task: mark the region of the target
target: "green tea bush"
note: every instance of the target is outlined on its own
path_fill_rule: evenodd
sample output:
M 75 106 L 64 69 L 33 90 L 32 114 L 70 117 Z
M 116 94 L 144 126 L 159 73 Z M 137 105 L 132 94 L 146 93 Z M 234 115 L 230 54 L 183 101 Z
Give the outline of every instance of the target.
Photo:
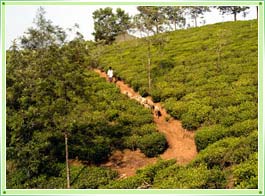
M 194 161 L 193 164 L 198 164 L 202 162 L 206 163 L 209 168 L 211 168 L 215 166 L 218 166 L 222 168 L 241 163 L 249 158 L 249 156 L 258 150 L 258 135 L 257 131 L 253 131 L 249 136 L 245 137 L 244 136 L 236 138 L 234 137 L 230 137 L 222 139 L 208 146 L 203 150 L 200 153 Z
M 138 134 L 136 135 L 142 136 L 148 134 L 150 134 L 157 131 L 157 130 L 156 126 L 152 123 L 148 124 L 144 124 L 140 127 L 136 129 L 134 129 L 133 128 L 132 133 Z
M 234 124 L 230 127 L 227 129 L 227 133 L 226 136 L 236 136 L 234 137 L 243 136 L 248 136 L 253 130 L 258 129 L 258 120 L 256 119 L 252 119 L 250 120 L 246 120 L 242 122 L 238 122 Z
M 257 189 L 258 187 L 258 153 L 253 153 L 250 158 L 250 159 L 239 164 L 233 167 L 232 170 L 234 185 L 235 188 L 242 189 Z
M 87 167 L 83 166 L 85 167 L 83 168 L 75 175 L 72 174 L 72 179 L 71 184 L 72 188 L 83 189 L 96 189 L 100 186 L 106 185 L 114 179 L 118 177 L 118 173 L 116 171 L 112 171 L 112 170 L 100 167 Z
M 209 144 L 212 144 L 217 141 L 225 137 L 229 137 L 233 136 L 235 137 L 244 136 L 248 136 L 253 130 L 257 129 L 257 120 L 255 119 L 253 120 L 248 120 L 241 122 L 236 123 L 233 125 L 229 127 L 224 127 L 221 125 L 215 125 L 208 127 L 204 127 L 196 132 L 195 136 L 195 140 L 196 146 L 198 151 L 205 149 Z
M 118 173 L 109 169 L 101 167 L 79 165 L 81 166 L 72 166 L 70 167 L 71 175 L 70 184 L 71 188 L 76 189 L 96 189 L 100 187 L 98 186 L 102 186 L 107 184 L 118 177 Z M 56 177 L 52 177 L 47 179 L 42 179 L 38 178 L 39 182 L 40 183 L 36 186 L 33 187 L 50 189 L 48 188 L 55 188 L 57 189 L 62 188 L 66 188 L 66 173 L 65 169 L 62 169 L 60 175 Z
M 104 189 L 136 189 L 141 186 L 144 182 L 144 180 L 140 177 L 142 176 L 132 176 L 134 177 L 130 177 L 123 180 L 119 180 L 111 181 L 108 185 L 104 186 L 100 186 L 99 188 Z
M 215 125 L 208 127 L 204 127 L 195 132 L 195 143 L 198 151 L 200 151 L 204 149 L 209 145 L 214 143 L 215 142 L 219 140 L 225 136 L 225 132 L 226 132 L 225 128 L 220 125 Z
M 162 160 L 158 160 L 158 162 L 152 165 L 150 165 L 142 169 L 137 170 L 135 176 L 120 180 L 115 180 L 111 182 L 108 185 L 100 187 L 101 188 L 106 189 L 104 188 L 111 189 L 129 189 L 146 188 L 152 188 L 152 185 L 157 174 L 158 173 L 168 167 L 169 167 L 176 164 L 175 160 L 166 160 L 168 161 Z M 146 185 L 150 185 L 147 187 L 146 186 Z
M 226 163 L 224 159 L 225 155 L 230 152 L 233 147 L 239 143 L 240 139 L 241 138 L 234 138 L 230 137 L 232 138 L 225 138 L 216 142 L 215 143 L 210 145 L 199 153 L 195 160 L 193 162 L 194 165 L 199 165 L 197 164 L 203 163 L 207 164 L 208 169 L 209 168 L 213 168 L 215 166 L 224 167 Z
M 186 113 L 181 116 L 182 122 L 182 126 L 187 129 L 189 129 L 189 130 L 198 128 L 203 122 L 207 120 L 209 114 L 212 109 L 212 107 L 211 106 L 203 105 L 199 103 L 193 103 L 191 104 L 190 104 L 188 109 Z
M 144 154 L 149 157 L 153 157 L 158 155 L 165 151 L 165 150 L 167 147 L 167 141 L 162 133 L 154 132 L 154 133 L 142 136 L 139 140 L 137 145 Z
M 188 110 L 187 105 L 187 103 L 181 101 L 177 101 L 173 98 L 172 98 L 165 100 L 165 107 L 169 114 L 174 117 L 178 119 L 180 119 L 184 113 L 185 114 Z
M 191 189 L 220 188 L 224 188 L 226 183 L 226 180 L 224 175 L 220 169 L 221 168 L 215 167 L 213 169 L 209 170 L 205 164 L 202 164 L 196 167 L 185 167 L 181 166 L 173 165 L 162 170 L 158 172 L 159 173 L 155 176 L 153 188 L 166 189 Z
M 153 89 L 151 92 L 151 94 L 152 98 L 155 103 L 160 102 L 162 98 L 161 93 L 162 95 L 162 91 L 157 89 Z
M 139 144 L 140 143 L 138 143 L 141 138 L 141 136 L 134 134 L 133 135 L 126 137 L 124 137 L 124 142 L 123 142 L 125 147 L 132 150 L 136 150 L 138 148 Z

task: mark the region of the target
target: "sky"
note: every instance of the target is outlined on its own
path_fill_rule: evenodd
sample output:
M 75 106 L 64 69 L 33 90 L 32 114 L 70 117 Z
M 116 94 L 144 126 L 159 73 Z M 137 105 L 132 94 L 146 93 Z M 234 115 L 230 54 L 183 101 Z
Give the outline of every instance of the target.
M 73 27 L 75 23 L 79 24 L 79 30 L 84 36 L 85 40 L 93 40 L 92 32 L 94 31 L 94 27 L 92 14 L 96 9 L 108 7 L 106 6 L 94 6 L 88 5 L 78 6 L 80 5 L 73 6 L 69 6 L 65 5 L 61 6 L 56 6 L 42 6 L 46 12 L 46 18 L 51 20 L 54 25 L 58 25 L 65 29 Z M 37 10 L 40 6 L 6 6 L 6 48 L 9 48 L 13 40 L 23 35 L 26 30 L 33 25 L 33 19 L 35 18 Z M 221 15 L 217 10 L 213 10 L 213 11 L 205 14 L 203 19 L 199 19 L 198 24 L 199 26 L 202 25 L 202 20 L 205 20 L 206 24 L 210 24 L 218 22 L 230 21 L 234 20 L 232 15 Z M 238 20 L 248 20 L 256 18 L 256 8 L 257 7 L 253 6 L 247 11 L 248 13 L 245 19 L 242 15 L 242 13 L 238 14 Z M 134 15 L 138 13 L 136 6 L 130 6 L 109 6 L 115 10 L 119 7 L 126 11 L 130 15 Z M 187 23 L 189 23 L 192 27 L 194 24 L 192 19 L 188 19 Z

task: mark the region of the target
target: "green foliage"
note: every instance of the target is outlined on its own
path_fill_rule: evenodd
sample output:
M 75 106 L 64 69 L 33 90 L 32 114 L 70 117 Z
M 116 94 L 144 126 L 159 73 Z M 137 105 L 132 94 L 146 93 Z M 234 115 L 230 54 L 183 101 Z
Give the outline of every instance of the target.
M 222 14 L 232 14 L 234 15 L 234 19 L 235 21 L 237 20 L 236 15 L 240 13 L 241 12 L 246 12 L 244 11 L 250 8 L 246 6 L 219 6 L 217 7 Z
M 257 125 L 257 121 L 256 119 L 254 120 L 248 120 L 241 122 L 236 123 L 232 126 L 226 128 L 219 124 L 207 127 L 204 127 L 196 132 L 195 137 L 195 141 L 197 148 L 198 151 L 205 149 L 209 144 L 212 144 L 217 141 L 225 137 L 229 137 L 233 136 L 236 137 L 243 136 L 247 136 L 254 130 L 258 128 Z
M 70 166 L 71 174 L 71 188 L 86 189 L 95 189 L 102 185 L 106 185 L 117 177 L 117 172 L 105 168 L 92 166 L 85 166 L 80 165 L 80 166 Z M 18 184 L 14 181 L 15 177 L 14 173 L 8 173 L 10 181 L 8 181 L 8 187 L 26 188 L 30 188 L 49 189 L 54 188 L 58 189 L 66 187 L 66 172 L 62 163 L 58 166 L 61 168 L 60 172 L 57 176 L 53 176 L 49 177 L 45 175 L 41 175 L 27 181 L 22 186 Z
M 104 168 L 98 167 L 84 167 L 81 169 L 79 169 L 78 173 L 76 172 L 77 176 L 73 174 L 73 178 L 74 177 L 71 183 L 72 187 L 72 188 L 85 189 L 96 189 L 100 186 L 108 184 L 111 180 L 115 179 L 118 175 L 117 172 Z
M 217 141 L 223 137 L 224 137 L 223 133 L 225 128 L 220 125 L 215 125 L 208 127 L 204 127 L 204 128 L 197 131 L 196 130 L 195 139 L 196 146 L 198 151 L 200 151 L 206 148 L 208 145 L 213 143 Z
M 99 188 L 104 189 L 135 189 L 139 187 L 144 181 L 141 177 L 137 176 L 133 177 L 130 177 L 123 180 L 119 180 L 113 181 L 109 184 L 106 186 L 102 186 Z
M 107 44 L 111 44 L 114 41 L 116 36 L 121 33 L 125 33 L 131 27 L 131 23 L 129 15 L 122 10 L 121 8 L 117 8 L 116 12 L 118 12 L 116 14 L 112 12 L 112 8 L 108 7 L 103 9 L 101 8 L 93 12 L 94 26 L 95 33 L 94 31 L 93 34 L 95 37 L 95 41 L 103 41 Z
M 160 133 L 149 130 L 147 134 L 141 135 L 143 134 L 137 135 L 135 134 L 131 136 L 125 138 L 125 146 L 130 149 L 134 150 L 138 148 L 147 156 L 150 157 L 158 156 L 160 154 L 164 152 L 167 147 L 167 142 L 164 135 Z
M 62 45 L 64 32 L 59 33 L 59 28 L 54 27 L 50 35 L 51 42 L 35 43 L 33 28 L 28 31 L 32 35 L 21 37 L 22 48 L 29 48 L 35 50 L 19 49 L 15 42 L 7 53 L 7 180 L 7 188 L 65 188 L 65 150 L 63 133 L 69 133 L 69 158 L 96 164 L 106 160 L 113 150 L 127 148 L 134 149 L 139 148 L 149 157 L 157 156 L 166 149 L 167 144 L 164 136 L 156 131 L 151 112 L 121 94 L 114 84 L 108 83 L 90 70 L 86 70 L 87 66 L 105 69 L 110 65 L 114 68 L 115 74 L 129 84 L 143 96 L 151 95 L 156 103 L 160 100 L 171 116 L 181 120 L 185 129 L 199 129 L 196 133 L 195 140 L 199 153 L 195 160 L 187 166 L 182 166 L 161 162 L 138 171 L 136 176 L 117 181 L 115 172 L 103 168 L 93 167 L 71 167 L 72 188 L 226 188 L 233 176 L 234 188 L 257 188 L 257 164 L 256 153 L 258 149 L 257 118 L 258 100 L 257 87 L 258 83 L 257 68 L 257 21 L 239 21 L 211 25 L 163 34 L 164 41 L 160 41 L 160 35 L 152 37 L 153 45 L 141 39 L 109 46 L 86 42 L 80 37 Z M 156 27 L 148 24 L 148 31 L 161 31 L 159 22 Z M 45 30 L 51 23 L 39 17 L 43 22 L 39 29 Z M 148 71 L 150 67 L 151 73 L 151 89 L 148 88 Z M 152 55 L 152 62 L 148 68 L 148 54 Z M 221 43 L 222 51 L 216 52 Z M 149 45 L 149 53 L 146 53 Z
M 238 138 L 230 137 L 222 139 L 210 145 L 199 153 L 195 160 L 193 161 L 193 165 L 195 165 L 199 164 L 203 162 L 203 163 L 207 164 L 207 167 L 212 168 L 216 166 L 223 168 L 233 165 L 238 164 L 249 159 L 250 155 L 257 151 L 258 149 L 258 142 L 257 144 L 258 136 L 257 131 L 253 131 L 249 136 L 245 137 L 242 137 L 244 136 Z
M 19 49 L 15 42 L 7 54 L 7 155 L 8 161 L 14 165 L 13 173 L 9 175 L 10 181 L 8 188 L 18 187 L 29 188 L 46 187 L 46 181 L 53 179 L 48 188 L 64 188 L 59 178 L 65 164 L 65 148 L 64 133 L 68 134 L 68 143 L 69 159 L 78 159 L 90 164 L 98 164 L 106 160 L 115 149 L 124 149 L 127 144 L 126 138 L 135 135 L 140 137 L 140 147 L 148 156 L 156 156 L 166 148 L 166 140 L 161 134 L 157 133 L 154 127 L 152 113 L 134 101 L 129 99 L 125 95 L 121 95 L 118 89 L 114 84 L 108 83 L 87 67 L 91 62 L 92 55 L 91 51 L 96 46 L 86 42 L 80 37 L 62 45 L 53 40 L 46 45 L 29 50 Z M 45 23 L 53 25 L 44 19 L 44 15 L 39 15 L 43 21 L 36 29 L 47 35 L 54 34 L 41 26 Z M 75 188 L 84 187 L 99 186 L 89 178 L 83 185 L 80 181 Z M 27 38 L 29 42 L 34 41 L 34 34 L 30 34 Z M 20 40 L 23 47 L 28 47 L 28 42 Z M 148 137 L 153 139 L 147 142 Z M 99 184 L 105 184 L 101 180 Z
M 147 156 L 149 157 L 153 157 L 158 155 L 164 152 L 167 147 L 167 141 L 164 135 L 160 133 L 156 132 L 153 132 L 153 133 L 146 135 L 142 136 L 138 141 L 137 147 L 139 147 L 142 152 Z
M 195 141 L 199 154 L 189 168 L 194 169 L 202 165 L 206 165 L 208 170 L 213 170 L 213 175 L 208 175 L 209 184 L 205 183 L 207 178 L 203 179 L 197 178 L 204 182 L 200 185 L 195 183 L 194 187 L 229 187 L 230 178 L 228 174 L 232 167 L 248 160 L 251 154 L 257 152 L 257 141 L 258 87 L 258 63 L 257 20 L 243 21 L 221 23 L 162 34 L 165 42 L 158 47 L 149 47 L 152 55 L 151 68 L 151 90 L 148 89 L 148 44 L 143 38 L 120 45 L 119 55 L 123 57 L 122 60 L 115 56 L 118 47 L 109 46 L 105 48 L 106 54 L 100 58 L 102 64 L 107 65 L 111 63 L 117 74 L 127 83 L 134 86 L 142 95 L 150 94 L 155 102 L 161 102 L 171 116 L 182 121 L 183 127 L 187 129 L 200 129 L 196 132 Z M 162 186 L 170 188 L 184 185 L 177 184 L 177 178 L 173 178 Z M 218 175 L 222 176 L 217 186 L 211 183 L 218 180 Z M 138 139 L 134 138 L 134 146 L 136 149 Z M 160 35 L 155 35 L 152 40 L 160 39 Z M 185 186 L 188 187 L 188 182 L 194 182 L 190 178 Z M 196 9 L 193 17 L 196 21 Z M 162 184 L 162 177 L 157 184 Z M 207 175 L 208 171 L 202 171 Z
M 189 129 L 189 130 L 198 128 L 203 122 L 207 120 L 209 114 L 212 109 L 212 107 L 210 106 L 202 105 L 198 103 L 192 103 L 188 109 L 188 111 L 180 117 L 182 117 L 182 123 L 184 128 Z
M 258 187 L 258 166 L 257 168 L 258 162 L 258 153 L 255 153 L 251 155 L 250 159 L 237 165 L 233 167 L 232 171 L 234 183 L 235 188 L 242 189 L 257 189 Z
M 118 189 L 128 189 L 145 188 L 151 188 L 149 187 L 150 186 L 146 187 L 146 185 L 152 185 L 154 179 L 158 172 L 176 163 L 174 162 L 176 161 L 172 160 L 167 161 L 159 160 L 156 164 L 148 166 L 146 168 L 138 170 L 137 171 L 135 176 L 127 178 L 123 180 L 117 180 L 113 181 L 109 184 L 106 186 L 101 187 L 99 188 Z
M 154 180 L 154 183 L 153 188 L 172 189 L 194 189 L 217 188 L 224 188 L 225 183 L 225 179 L 224 175 L 219 168 L 216 167 L 210 170 L 203 164 L 200 165 L 196 167 L 185 167 L 174 165 L 170 166 L 163 170 L 159 171 L 157 175 Z

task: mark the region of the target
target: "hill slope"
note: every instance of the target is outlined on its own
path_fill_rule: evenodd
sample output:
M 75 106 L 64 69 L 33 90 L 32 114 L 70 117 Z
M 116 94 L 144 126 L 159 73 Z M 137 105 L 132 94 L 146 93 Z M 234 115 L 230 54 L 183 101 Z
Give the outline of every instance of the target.
M 257 138 L 258 92 L 257 88 L 258 82 L 258 41 L 257 20 L 220 23 L 186 30 L 182 30 L 158 35 L 152 38 L 151 55 L 151 89 L 148 89 L 148 42 L 143 39 L 136 40 L 105 47 L 99 60 L 100 67 L 106 69 L 109 65 L 114 68 L 115 74 L 144 96 L 151 95 L 155 102 L 160 100 L 169 113 L 174 117 L 181 120 L 184 128 L 191 129 L 199 129 L 196 133 L 195 140 L 197 148 L 200 151 L 197 158 L 188 166 L 181 168 L 174 166 L 170 169 L 163 170 L 157 177 L 157 182 L 152 185 L 156 188 L 183 188 L 184 185 L 171 180 L 178 177 L 185 170 L 192 172 L 199 170 L 207 171 L 215 168 L 217 173 L 224 175 L 224 181 L 220 184 L 221 188 L 253 188 L 257 187 Z M 209 188 L 204 183 L 200 188 Z M 186 186 L 190 188 L 194 188 L 199 184 L 192 186 Z M 202 165 L 206 166 L 202 169 Z

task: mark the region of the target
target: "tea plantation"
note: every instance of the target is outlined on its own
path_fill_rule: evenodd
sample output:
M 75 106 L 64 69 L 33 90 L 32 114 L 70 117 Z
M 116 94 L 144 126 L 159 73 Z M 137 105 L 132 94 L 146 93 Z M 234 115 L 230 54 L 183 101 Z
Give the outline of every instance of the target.
M 41 43 L 29 36 L 21 39 L 19 48 L 15 42 L 7 52 L 6 77 L 6 120 L 7 188 L 65 188 L 66 182 L 66 141 L 68 141 L 69 160 L 77 160 L 83 164 L 70 165 L 71 177 L 71 188 L 85 189 L 108 188 L 128 189 L 141 188 L 199 189 L 250 188 L 258 188 L 258 37 L 257 20 L 222 23 L 158 34 L 156 36 L 107 45 L 102 45 L 86 41 L 80 36 L 66 43 L 62 30 L 51 26 L 48 21 L 41 23 L 49 27 L 47 32 L 30 30 L 27 35 L 42 34 Z M 157 131 L 151 111 L 121 93 L 114 83 L 108 83 L 91 69 L 96 67 L 107 70 L 109 66 L 113 67 L 115 76 L 126 82 L 143 96 L 152 95 L 154 102 L 161 102 L 171 116 L 182 121 L 182 125 L 185 129 L 195 131 L 195 141 L 198 152 L 197 157 L 187 165 L 180 165 L 174 160 L 160 160 L 155 164 L 138 170 L 135 176 L 119 179 L 118 173 L 99 165 L 108 159 L 115 150 L 129 149 L 134 150 L 138 148 L 148 157 L 158 156 L 166 150 L 167 142 L 164 135 Z M 151 63 L 148 68 L 148 57 Z
M 96 188 L 100 185 L 107 184 L 109 180 L 117 177 L 117 173 L 101 167 L 95 167 L 101 163 L 106 161 L 113 151 L 127 148 L 134 149 L 139 148 L 147 157 L 153 157 L 162 153 L 167 147 L 167 142 L 163 134 L 158 132 L 154 123 L 151 111 L 143 107 L 135 101 L 120 93 L 119 89 L 113 83 L 109 83 L 104 79 L 99 77 L 94 71 L 87 68 L 89 57 L 85 48 L 86 44 L 83 40 L 77 39 L 61 47 L 54 45 L 46 49 L 41 49 L 32 51 L 13 48 L 7 52 L 7 184 L 7 188 L 65 188 L 65 134 L 68 134 L 68 151 L 70 160 L 76 159 L 83 162 L 80 166 L 71 166 L 71 184 L 73 188 Z
M 152 167 L 160 167 L 152 172 L 148 168 L 142 171 L 151 173 L 147 181 L 152 188 L 257 188 L 258 184 L 257 178 L 258 168 L 257 158 L 258 144 L 258 61 L 258 28 L 256 19 L 251 21 L 242 21 L 221 23 L 195 28 L 160 34 L 150 38 L 151 46 L 151 89 L 148 85 L 148 37 L 105 47 L 98 64 L 105 69 L 109 66 L 113 67 L 116 75 L 132 86 L 135 90 L 140 92 L 143 96 L 151 95 L 156 102 L 162 102 L 164 106 L 173 117 L 182 121 L 183 127 L 189 130 L 196 130 L 195 141 L 199 153 L 196 159 L 187 166 L 167 165 L 168 163 L 162 163 Z M 107 188 L 134 188 L 142 185 L 144 177 L 139 172 L 137 176 L 108 185 Z

